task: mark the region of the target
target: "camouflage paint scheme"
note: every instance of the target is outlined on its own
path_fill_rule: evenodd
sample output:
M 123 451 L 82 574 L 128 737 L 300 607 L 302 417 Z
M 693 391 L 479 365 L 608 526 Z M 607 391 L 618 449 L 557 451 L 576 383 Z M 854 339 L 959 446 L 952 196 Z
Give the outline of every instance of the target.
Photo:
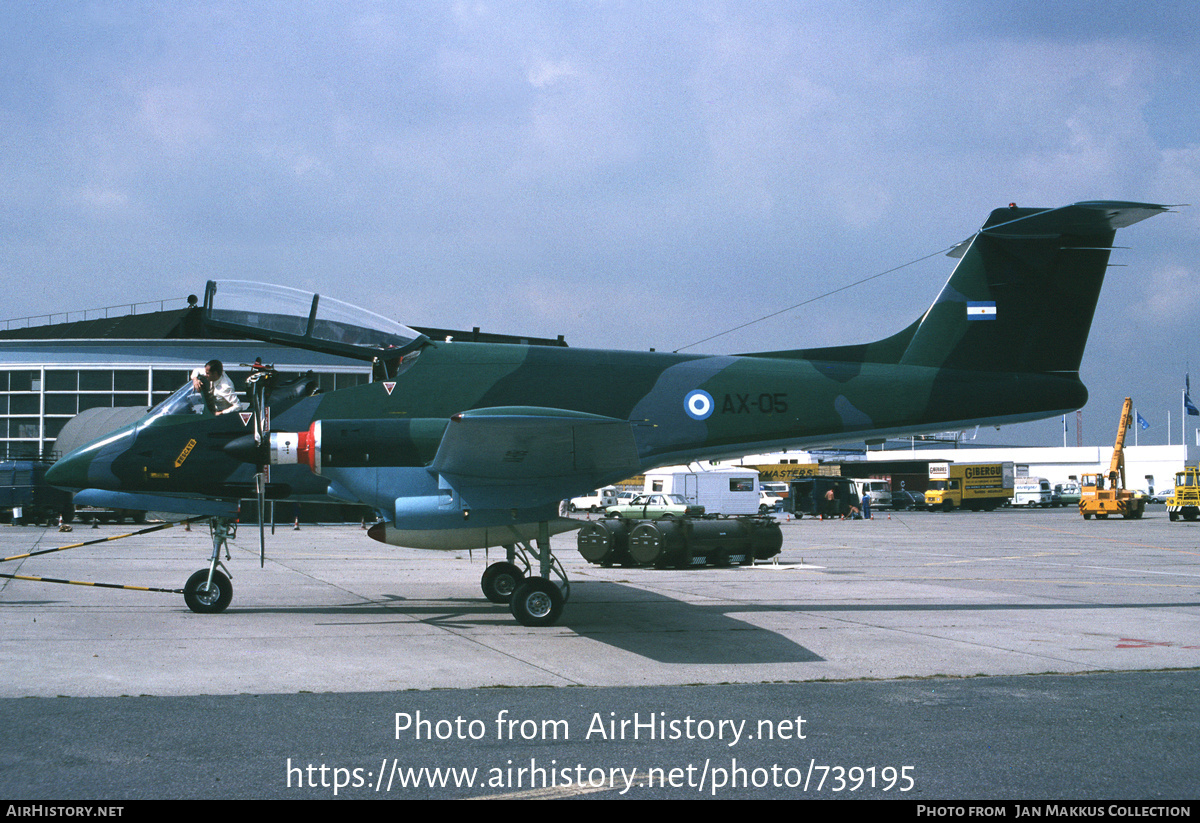
M 539 524 L 552 533 L 579 525 L 556 517 L 559 501 L 665 464 L 983 424 L 1011 423 L 1057 415 L 1082 407 L 1088 397 L 1078 371 L 1116 230 L 1167 210 L 1159 205 L 1103 201 L 1050 209 L 1009 208 L 994 210 L 982 230 L 952 253 L 962 258 L 932 307 L 905 331 L 865 345 L 715 356 L 422 340 L 397 362 L 391 379 L 303 399 L 273 411 L 272 432 L 313 432 L 319 476 L 304 466 L 273 466 L 268 497 L 327 497 L 369 505 L 384 514 L 386 542 L 421 548 L 470 548 L 513 543 L 513 535 L 537 536 Z M 55 466 L 48 480 L 58 486 L 141 495 L 225 500 L 253 496 L 253 459 L 228 444 L 250 431 L 237 415 L 218 417 L 175 416 L 142 423 L 71 453 Z

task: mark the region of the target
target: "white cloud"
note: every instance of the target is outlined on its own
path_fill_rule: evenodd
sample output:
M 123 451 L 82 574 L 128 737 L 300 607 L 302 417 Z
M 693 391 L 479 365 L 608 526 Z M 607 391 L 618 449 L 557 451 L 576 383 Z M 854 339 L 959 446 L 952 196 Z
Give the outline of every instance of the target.
M 579 73 L 568 61 L 547 61 L 543 60 L 530 67 L 527 74 L 530 84 L 539 89 L 548 87 L 559 83 L 564 80 L 577 77 Z
M 1154 270 L 1140 279 L 1140 285 L 1144 292 L 1142 299 L 1131 309 L 1131 315 L 1137 318 L 1139 325 L 1149 328 L 1164 328 L 1177 327 L 1184 320 L 1193 326 L 1200 303 L 1200 291 L 1196 288 L 1200 280 L 1200 273 L 1193 267 L 1178 265 L 1168 265 Z

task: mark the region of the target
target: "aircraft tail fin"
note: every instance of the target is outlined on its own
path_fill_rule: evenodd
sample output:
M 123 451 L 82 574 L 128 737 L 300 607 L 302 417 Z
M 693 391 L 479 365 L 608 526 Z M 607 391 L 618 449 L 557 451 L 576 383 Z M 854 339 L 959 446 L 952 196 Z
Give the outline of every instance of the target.
M 1113 201 L 1087 201 L 1055 209 L 1015 208 L 995 209 L 979 232 L 949 253 L 961 260 L 933 304 L 919 320 L 893 336 L 868 344 L 767 353 L 760 356 L 797 357 L 813 360 L 894 364 L 1015 373 L 1076 373 L 1080 365 L 1116 231 L 1169 209 L 1160 205 Z
M 1069 373 L 1078 372 L 1116 231 L 1168 209 L 1161 205 L 1093 200 L 1055 209 L 1022 209 L 1013 207 L 994 210 L 981 230 L 952 254 L 961 253 L 961 261 L 929 310 L 918 323 L 898 363 L 968 370 L 1032 373 Z

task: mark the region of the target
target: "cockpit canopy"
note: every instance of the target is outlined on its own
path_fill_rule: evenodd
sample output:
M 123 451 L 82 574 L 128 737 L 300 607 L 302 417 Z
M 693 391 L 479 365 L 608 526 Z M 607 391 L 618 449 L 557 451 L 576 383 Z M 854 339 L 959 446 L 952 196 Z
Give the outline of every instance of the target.
M 250 338 L 365 360 L 394 358 L 424 343 L 428 339 L 415 330 L 367 310 L 330 298 L 286 287 L 256 282 L 254 281 L 208 281 L 204 304 L 204 321 L 215 328 Z

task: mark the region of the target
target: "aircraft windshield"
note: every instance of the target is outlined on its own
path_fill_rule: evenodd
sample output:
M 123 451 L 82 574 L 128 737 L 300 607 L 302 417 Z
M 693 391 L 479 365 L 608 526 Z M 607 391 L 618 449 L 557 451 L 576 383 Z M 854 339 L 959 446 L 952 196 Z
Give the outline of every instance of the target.
M 218 326 L 245 334 L 249 337 L 356 356 L 372 357 L 407 347 L 423 338 L 421 333 L 369 311 L 334 299 L 290 288 L 248 281 L 209 281 L 205 301 L 206 319 Z
M 205 405 L 203 396 L 195 390 L 193 383 L 190 379 L 181 387 L 151 410 L 146 421 L 169 415 L 194 414 L 200 415 L 205 413 Z

